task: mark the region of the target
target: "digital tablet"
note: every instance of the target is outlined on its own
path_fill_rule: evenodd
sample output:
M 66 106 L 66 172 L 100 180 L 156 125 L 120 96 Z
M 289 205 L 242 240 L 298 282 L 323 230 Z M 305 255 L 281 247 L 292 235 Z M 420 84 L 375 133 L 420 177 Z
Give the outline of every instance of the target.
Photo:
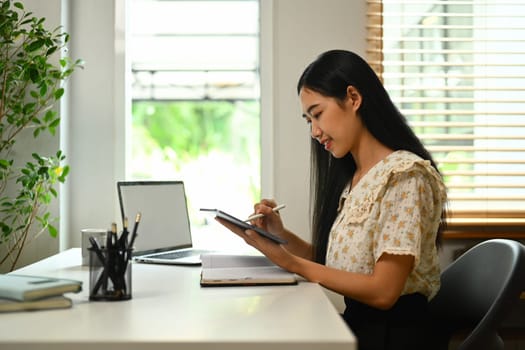
M 245 229 L 250 229 L 255 231 L 264 237 L 271 240 L 276 243 L 281 244 L 286 244 L 287 241 L 260 228 L 256 226 L 252 225 L 218 209 L 212 209 L 200 208 L 201 211 L 214 213 L 216 217 L 223 219 L 231 223 L 240 228 Z

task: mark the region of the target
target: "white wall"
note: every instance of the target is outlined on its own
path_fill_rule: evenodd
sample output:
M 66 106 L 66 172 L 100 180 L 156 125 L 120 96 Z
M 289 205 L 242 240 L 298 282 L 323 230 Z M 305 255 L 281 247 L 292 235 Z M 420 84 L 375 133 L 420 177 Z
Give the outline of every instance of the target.
M 91 0 L 89 1 L 69 1 L 70 11 L 71 56 L 85 60 L 85 68 L 75 73 L 71 80 L 69 106 L 70 122 L 68 126 L 69 145 L 68 150 L 71 172 L 67 185 L 69 197 L 65 214 L 69 220 L 63 232 L 70 237 L 67 247 L 80 246 L 80 229 L 85 228 L 109 228 L 111 223 L 119 217 L 116 212 L 116 181 L 122 178 L 123 170 L 123 156 L 120 136 L 124 131 L 124 115 L 117 115 L 115 111 L 124 111 L 117 106 L 123 104 L 122 93 L 124 89 L 124 81 L 116 81 L 115 76 L 118 69 L 116 60 L 120 57 L 115 38 L 119 34 L 115 24 L 115 0 Z
M 281 213 L 288 227 L 305 238 L 310 238 L 309 199 L 309 168 L 310 134 L 301 112 L 296 90 L 297 81 L 304 68 L 323 51 L 336 48 L 353 50 L 364 56 L 366 45 L 366 10 L 365 1 L 331 0 L 320 1 L 316 0 L 262 0 L 262 30 L 261 35 L 262 49 L 261 56 L 263 153 L 262 188 L 263 196 L 270 196 L 287 205 L 287 209 Z M 272 71 L 265 71 L 265 64 L 271 62 Z

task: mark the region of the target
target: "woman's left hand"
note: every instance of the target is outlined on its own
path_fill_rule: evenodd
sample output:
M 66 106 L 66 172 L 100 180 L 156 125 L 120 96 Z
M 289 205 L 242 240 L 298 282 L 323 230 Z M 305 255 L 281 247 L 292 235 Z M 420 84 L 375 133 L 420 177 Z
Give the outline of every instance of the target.
M 217 221 L 242 238 L 249 245 L 260 251 L 274 263 L 279 266 L 289 271 L 294 258 L 294 255 L 289 252 L 282 244 L 278 244 L 262 236 L 253 230 L 246 230 L 219 218 L 216 218 Z

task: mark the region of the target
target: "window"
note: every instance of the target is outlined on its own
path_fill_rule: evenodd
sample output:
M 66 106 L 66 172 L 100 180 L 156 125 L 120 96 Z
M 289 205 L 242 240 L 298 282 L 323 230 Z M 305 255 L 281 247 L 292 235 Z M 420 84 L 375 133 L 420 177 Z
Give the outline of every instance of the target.
M 451 227 L 458 229 L 482 223 L 484 228 L 503 225 L 501 230 L 523 230 L 525 213 L 525 84 L 525 3 L 521 1 L 477 0 L 368 0 L 368 59 L 384 83 L 392 98 L 438 162 L 448 188 L 452 216 Z
M 248 215 L 260 195 L 260 142 L 258 45 L 259 35 L 258 1 L 250 0 L 214 1 L 187 0 L 133 0 L 129 8 L 129 54 L 132 72 L 132 118 L 129 139 L 130 166 L 126 175 L 127 179 L 184 180 L 193 232 L 204 231 L 210 226 L 198 209 L 202 207 L 217 207 L 239 215 Z M 219 227 L 214 222 L 211 227 L 215 230 Z

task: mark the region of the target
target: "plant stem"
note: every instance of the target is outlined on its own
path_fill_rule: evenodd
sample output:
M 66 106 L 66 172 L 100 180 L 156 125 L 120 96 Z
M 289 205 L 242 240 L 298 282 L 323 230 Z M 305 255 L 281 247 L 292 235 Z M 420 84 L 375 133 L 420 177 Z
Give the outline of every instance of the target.
M 13 254 L 15 250 L 18 250 L 16 254 L 15 258 L 11 265 L 9 270 L 12 271 L 18 261 L 25 244 L 26 239 L 28 235 L 30 229 L 38 212 L 39 206 L 39 195 L 37 194 L 34 199 L 32 206 L 32 210 L 30 215 L 23 230 L 21 235 L 15 239 L 14 243 L 8 250 L 5 256 L 0 261 L 0 266 Z

